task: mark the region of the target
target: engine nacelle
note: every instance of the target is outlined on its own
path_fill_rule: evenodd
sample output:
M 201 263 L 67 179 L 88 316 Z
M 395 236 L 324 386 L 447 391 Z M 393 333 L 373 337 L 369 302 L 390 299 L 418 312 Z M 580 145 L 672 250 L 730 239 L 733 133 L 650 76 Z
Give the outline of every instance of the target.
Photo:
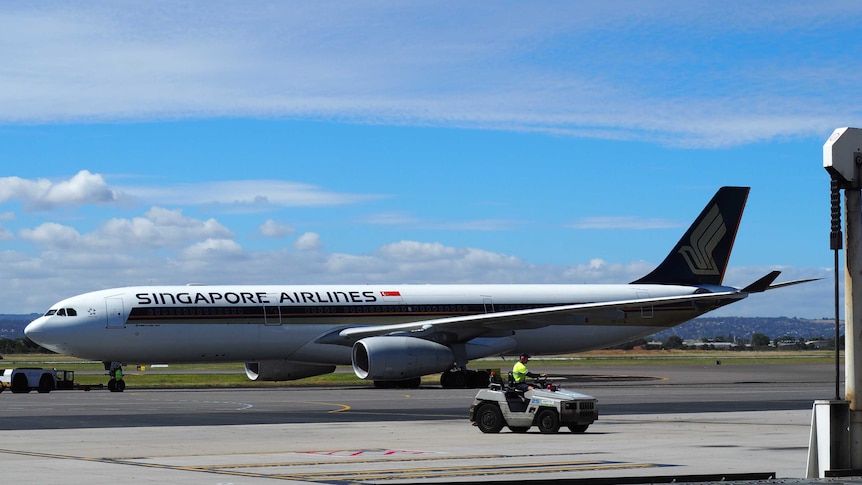
M 454 363 L 454 354 L 449 347 L 430 341 L 414 337 L 396 336 L 377 336 L 361 339 L 353 345 L 352 358 L 353 369 L 358 378 L 379 381 L 408 379 L 445 371 L 451 369 Z
M 336 365 L 312 364 L 295 362 L 287 360 L 266 360 L 268 361 L 252 362 L 245 363 L 245 368 L 246 374 L 250 380 L 257 381 L 284 381 L 295 380 L 313 376 L 331 373 L 335 371 Z

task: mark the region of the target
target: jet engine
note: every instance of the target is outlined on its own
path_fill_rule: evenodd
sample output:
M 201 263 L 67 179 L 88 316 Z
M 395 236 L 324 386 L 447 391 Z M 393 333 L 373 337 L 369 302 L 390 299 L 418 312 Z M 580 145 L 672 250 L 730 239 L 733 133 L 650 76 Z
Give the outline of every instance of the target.
M 403 380 L 448 370 L 454 365 L 454 354 L 449 347 L 430 341 L 414 337 L 396 336 L 375 336 L 362 339 L 354 344 L 352 352 L 352 363 L 355 374 L 362 379 L 369 379 L 377 381 L 398 380 Z
M 249 379 L 255 381 L 284 381 L 295 380 L 313 376 L 331 373 L 335 371 L 336 365 L 330 365 L 301 363 L 287 360 L 267 360 L 258 362 L 249 362 L 245 363 L 245 372 Z

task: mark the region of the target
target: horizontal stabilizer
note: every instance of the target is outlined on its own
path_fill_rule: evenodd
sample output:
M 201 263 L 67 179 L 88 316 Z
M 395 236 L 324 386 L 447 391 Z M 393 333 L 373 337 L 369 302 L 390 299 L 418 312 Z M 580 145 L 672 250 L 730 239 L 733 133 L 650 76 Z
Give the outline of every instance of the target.
M 769 289 L 770 286 L 780 274 L 780 271 L 772 271 L 766 275 L 742 289 L 741 292 L 750 293 L 756 293 L 763 292 Z
M 807 279 L 803 279 L 790 281 L 777 284 L 771 285 L 766 290 L 771 290 L 784 287 L 789 286 L 815 281 L 822 279 L 823 278 L 809 278 Z
M 757 293 L 778 288 L 800 284 L 818 280 L 822 278 L 812 278 L 796 280 L 777 284 L 772 284 L 775 280 L 780 275 L 780 271 L 773 271 L 768 274 L 740 290 L 741 293 Z

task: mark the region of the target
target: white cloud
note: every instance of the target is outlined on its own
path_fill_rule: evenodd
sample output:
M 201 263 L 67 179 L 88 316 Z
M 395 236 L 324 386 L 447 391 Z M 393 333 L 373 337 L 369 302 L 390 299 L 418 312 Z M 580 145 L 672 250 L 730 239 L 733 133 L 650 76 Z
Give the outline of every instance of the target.
M 95 245 L 100 241 L 110 241 L 123 247 L 149 248 L 174 247 L 202 238 L 229 238 L 235 236 L 230 230 L 214 219 L 200 220 L 182 215 L 182 210 L 171 210 L 153 206 L 144 217 L 138 217 L 131 219 L 113 219 L 108 221 L 87 239 Z
M 411 225 L 416 224 L 422 221 L 405 212 L 400 212 L 394 211 L 372 214 L 361 218 L 357 221 L 364 224 L 379 225 L 390 225 L 394 226 Z
M 279 207 L 322 207 L 352 204 L 382 198 L 378 195 L 354 194 L 333 192 L 315 185 L 284 181 L 262 180 L 235 180 L 237 181 L 204 182 L 193 184 L 184 184 L 123 187 L 124 192 L 143 200 L 155 202 L 165 205 L 198 205 L 210 210 L 231 213 L 251 213 L 269 211 Z
M 220 265 L 223 258 L 233 259 L 243 256 L 243 249 L 239 244 L 232 240 L 220 239 L 209 239 L 192 245 L 182 251 L 182 256 L 187 259 L 192 260 L 207 260 L 211 261 L 215 260 Z
M 605 217 L 594 217 L 584 218 L 564 226 L 576 229 L 628 229 L 639 230 L 662 229 L 684 227 L 686 226 L 672 221 L 661 219 L 647 219 L 623 216 L 609 216 Z
M 323 245 L 318 233 L 309 232 L 301 235 L 294 244 L 294 249 L 301 251 L 316 251 L 322 249 Z
M 154 218 L 160 221 L 175 219 L 179 226 L 191 226 L 199 229 L 180 237 L 164 237 L 170 241 L 188 240 L 186 246 L 124 247 L 105 243 L 100 250 L 93 250 L 93 240 L 100 230 L 82 235 L 68 227 L 48 222 L 33 230 L 23 231 L 21 235 L 44 246 L 45 250 L 37 256 L 11 251 L 0 251 L 0 262 L 4 269 L 4 290 L 0 295 L 0 311 L 11 313 L 39 312 L 60 299 L 90 290 L 140 284 L 290 284 L 439 283 L 624 283 L 632 281 L 649 272 L 656 264 L 643 261 L 615 262 L 596 258 L 572 265 L 543 265 L 531 264 L 515 256 L 473 248 L 449 246 L 435 242 L 403 241 L 385 245 L 367 254 L 329 253 L 322 250 L 319 235 L 309 232 L 298 239 L 297 250 L 248 250 L 229 238 L 207 237 L 203 221 L 194 224 L 176 215 Z M 831 310 L 831 274 L 827 269 L 786 269 L 779 281 L 801 278 L 826 277 L 830 279 L 755 295 L 719 311 L 716 315 L 774 316 L 778 310 L 788 316 L 815 317 L 828 316 Z M 774 269 L 764 267 L 731 267 L 725 282 L 742 287 Z
M 359 223 L 375 225 L 408 226 L 425 230 L 483 231 L 495 231 L 510 230 L 524 223 L 520 221 L 501 219 L 486 219 L 462 221 L 436 222 L 417 218 L 405 212 L 384 212 L 363 217 L 357 220 Z
M 46 179 L 29 180 L 16 177 L 0 177 L 0 204 L 12 200 L 21 200 L 26 210 L 45 210 L 67 206 L 78 206 L 88 204 L 106 204 L 118 202 L 120 198 L 120 193 L 109 187 L 101 175 L 93 174 L 86 170 L 82 170 L 68 180 L 53 181 Z
M 853 62 L 853 49 L 828 49 L 803 37 L 828 26 L 838 36 L 851 31 L 860 6 L 849 3 L 798 5 L 777 9 L 772 5 L 745 5 L 746 16 L 738 15 L 740 3 L 708 6 L 678 0 L 647 6 L 624 1 L 590 5 L 553 2 L 542 7 L 511 2 L 496 10 L 467 4 L 441 10 L 436 3 L 391 4 L 371 2 L 339 3 L 337 8 L 274 2 L 249 9 L 242 1 L 177 7 L 173 3 L 56 5 L 49 7 L 6 5 L 0 11 L 0 43 L 18 47 L 0 51 L 0 116 L 1 121 L 30 123 L 78 120 L 138 120 L 235 116 L 336 119 L 356 122 L 446 126 L 544 132 L 586 137 L 657 140 L 676 145 L 726 145 L 787 136 L 823 135 L 833 127 L 862 122 L 855 108 L 828 93 L 853 90 L 853 76 L 837 75 Z M 739 48 L 741 32 L 757 43 L 796 41 L 795 45 L 775 50 Z
M 200 239 L 219 239 L 230 238 L 234 236 L 231 231 L 214 219 L 200 220 L 182 215 L 182 211 L 153 207 L 142 217 L 127 219 L 115 218 L 106 222 L 92 233 L 81 235 L 76 229 L 56 223 L 44 223 L 34 229 L 21 229 L 20 236 L 24 239 L 47 249 L 55 249 L 89 251 L 150 251 L 168 247 L 178 247 Z
M 289 234 L 295 233 L 295 229 L 288 225 L 270 219 L 268 219 L 258 227 L 258 231 L 262 236 L 270 238 L 281 238 Z
M 21 229 L 20 234 L 22 239 L 47 247 L 57 249 L 79 248 L 82 238 L 76 229 L 56 223 L 44 223 L 34 229 Z
M 0 226 L 0 240 L 10 240 L 14 239 L 14 234 L 3 226 Z M 15 219 L 15 214 L 11 212 L 0 212 L 0 221 L 9 221 Z

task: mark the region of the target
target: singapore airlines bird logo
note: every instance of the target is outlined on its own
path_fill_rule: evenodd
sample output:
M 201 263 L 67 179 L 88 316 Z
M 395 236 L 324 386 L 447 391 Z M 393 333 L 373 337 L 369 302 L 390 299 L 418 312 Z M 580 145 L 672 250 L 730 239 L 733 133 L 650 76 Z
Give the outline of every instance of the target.
M 690 244 L 680 248 L 679 252 L 686 261 L 693 273 L 699 275 L 719 275 L 719 269 L 713 257 L 713 252 L 726 233 L 727 229 L 717 205 L 713 205 L 703 220 L 693 231 L 690 240 Z

